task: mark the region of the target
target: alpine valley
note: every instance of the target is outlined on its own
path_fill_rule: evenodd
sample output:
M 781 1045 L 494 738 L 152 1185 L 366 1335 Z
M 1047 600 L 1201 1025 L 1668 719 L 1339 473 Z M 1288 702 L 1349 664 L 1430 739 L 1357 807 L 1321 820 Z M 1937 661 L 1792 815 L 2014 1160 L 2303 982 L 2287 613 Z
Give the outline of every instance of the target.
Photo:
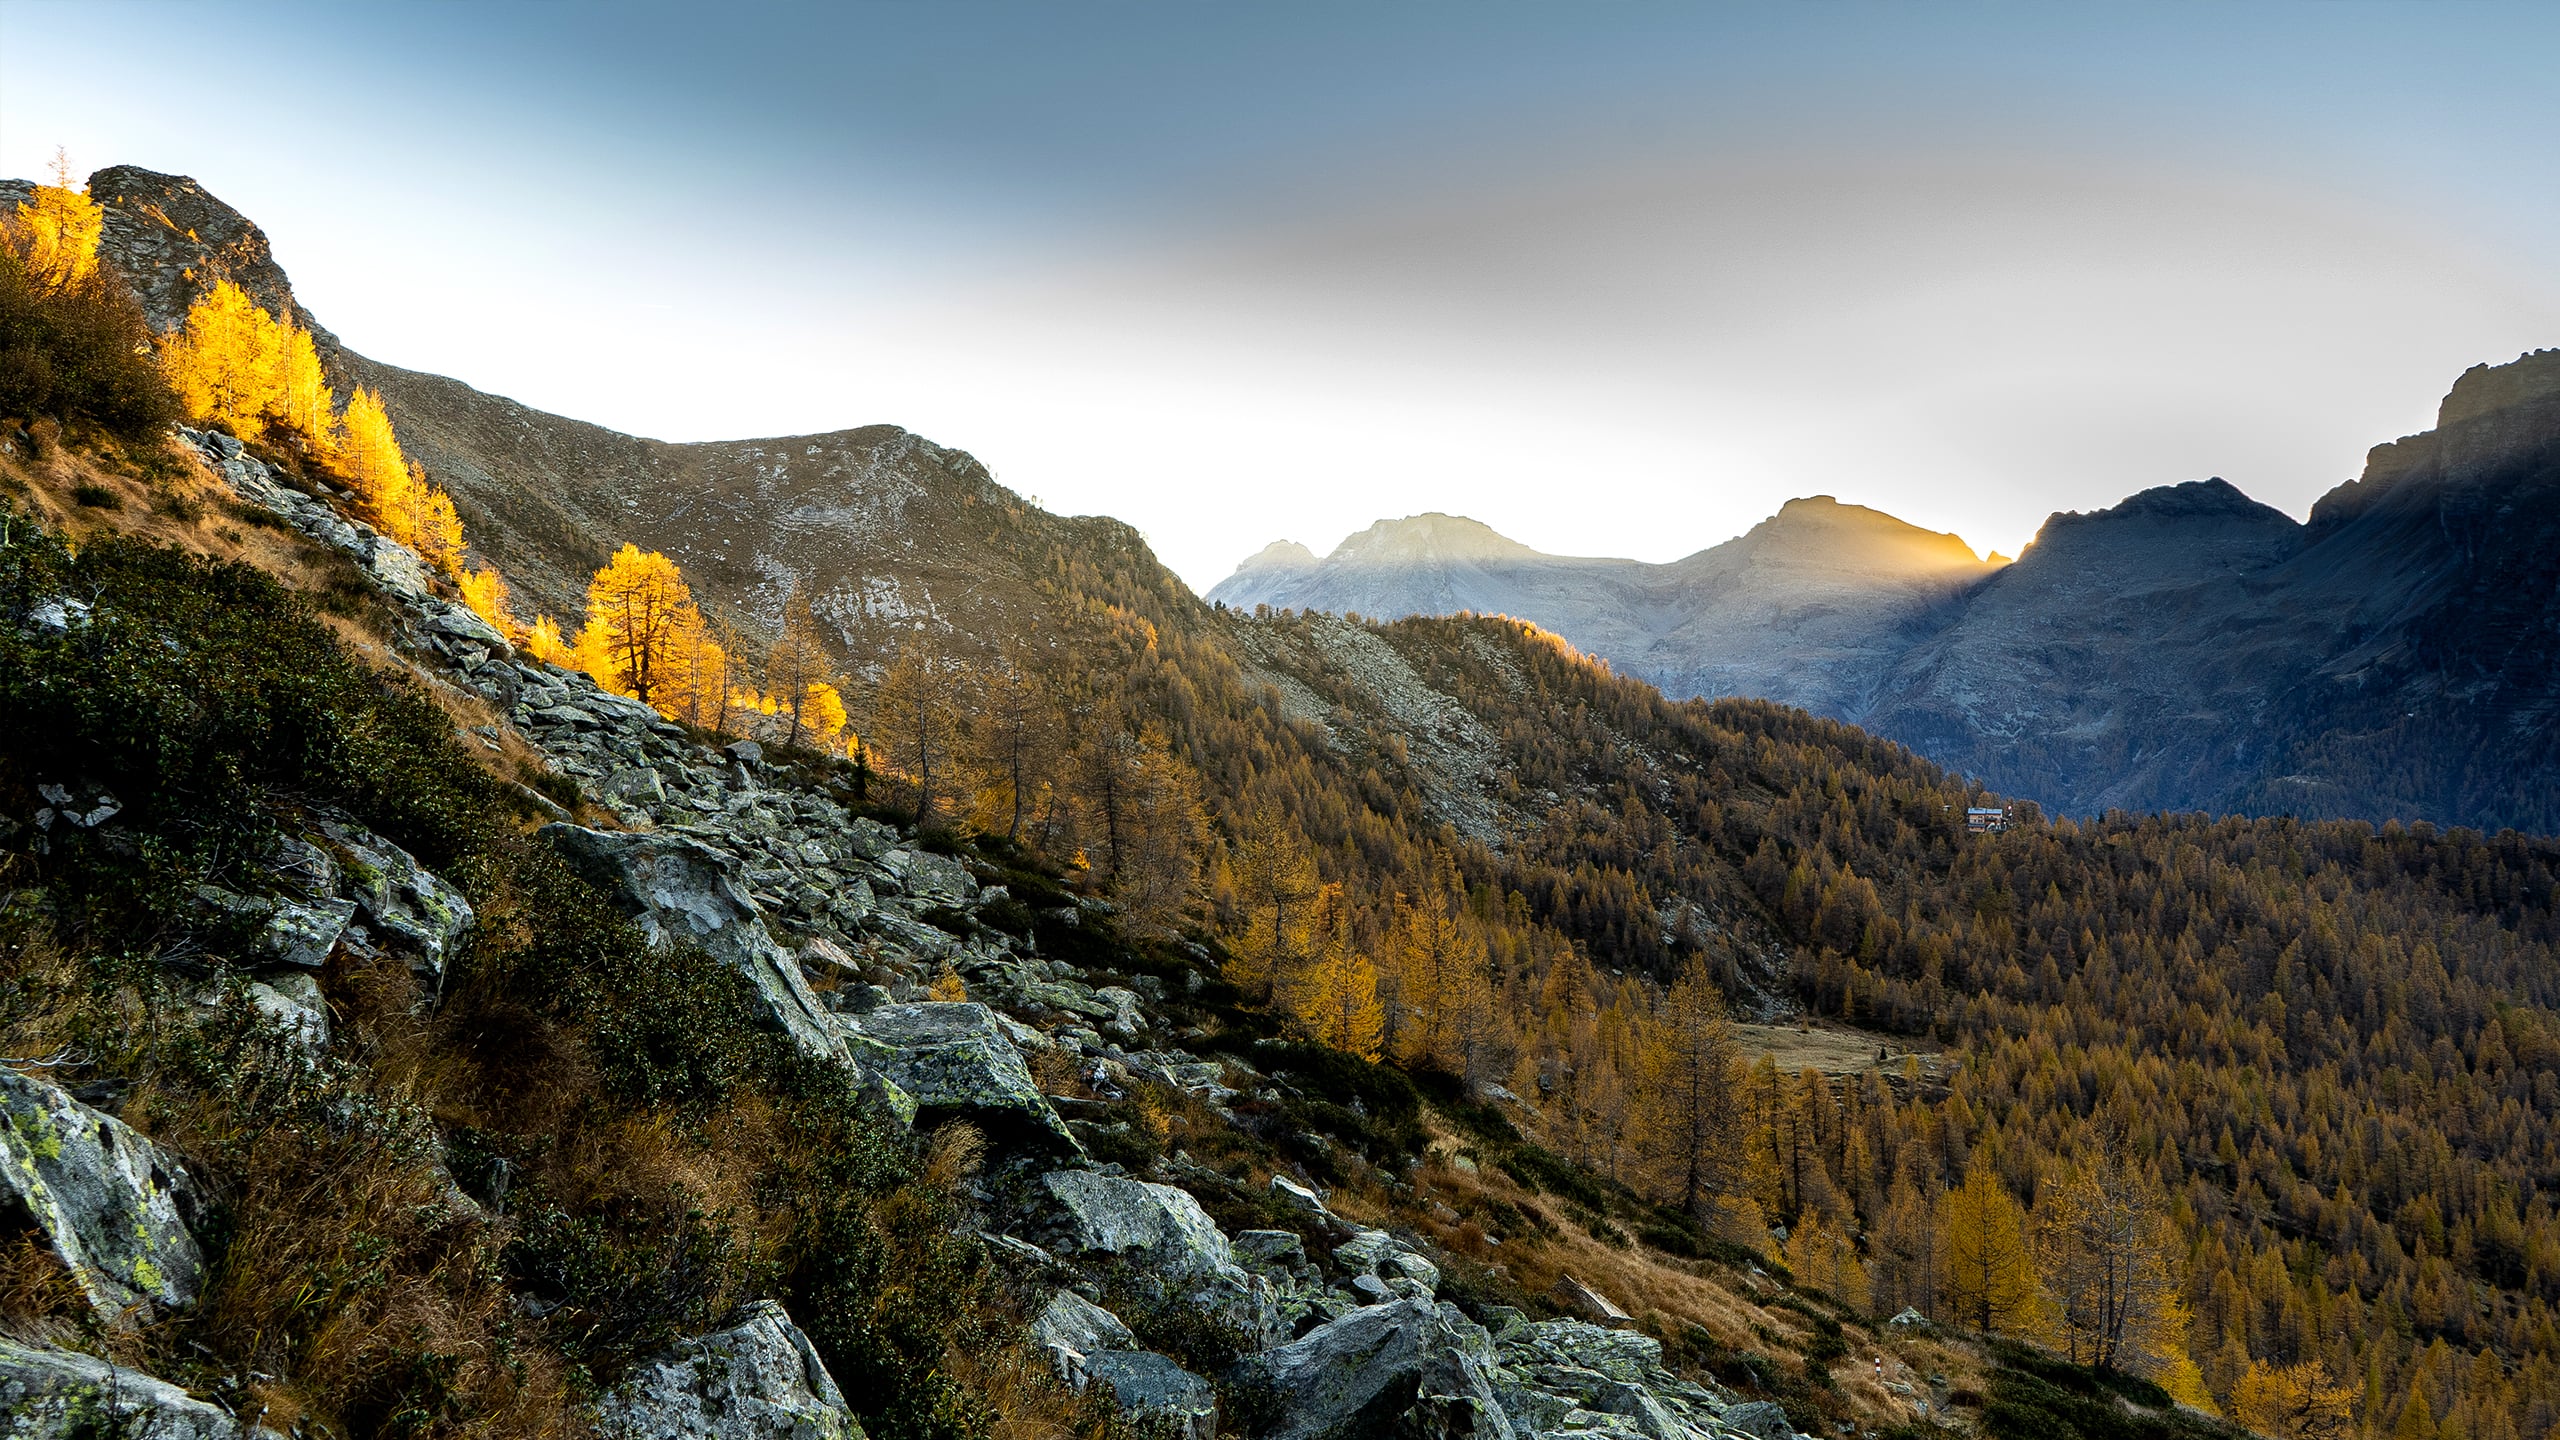
M 0 1414 L 10 1435 L 1293 1440 L 2237 1439 L 2556 1440 L 2560 1401 L 2560 350 L 2463 374 L 2431 432 L 2389 444 L 2301 525 L 2211 480 L 2052 520 L 2014 564 L 1832 499 L 1798 500 L 1744 537 L 1667 566 L 1545 556 L 1445 514 L 1380 524 L 1325 558 L 1277 545 L 1198 598 L 1119 520 L 1046 514 L 962 451 L 884 424 L 802 436 L 678 445 L 620 434 L 354 353 L 299 303 L 262 230 L 188 178 L 123 167 L 0 194 Z

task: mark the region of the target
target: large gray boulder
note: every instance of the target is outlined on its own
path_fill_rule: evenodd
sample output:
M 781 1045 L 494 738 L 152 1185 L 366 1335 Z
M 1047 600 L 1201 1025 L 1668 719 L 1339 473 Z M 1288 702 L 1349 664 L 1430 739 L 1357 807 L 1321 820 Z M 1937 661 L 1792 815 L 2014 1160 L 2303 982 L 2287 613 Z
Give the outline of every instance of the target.
M 418 864 L 404 849 L 360 827 L 336 821 L 324 821 L 320 830 L 344 851 L 343 885 L 374 926 L 403 945 L 411 954 L 413 970 L 440 980 L 448 961 L 459 949 L 477 916 L 461 892 Z
M 1055 1250 L 1107 1268 L 1109 1281 L 1152 1304 L 1190 1307 L 1205 1311 L 1238 1331 L 1249 1345 L 1264 1344 L 1281 1332 L 1269 1282 L 1239 1265 L 1229 1241 L 1191 1195 L 1175 1187 L 1082 1170 L 1060 1170 L 1040 1178 L 1054 1212 Z
M 1130 1350 L 1141 1348 L 1135 1336 L 1115 1314 L 1069 1290 L 1059 1291 L 1033 1321 L 1030 1331 L 1033 1341 L 1054 1354 L 1062 1348 L 1080 1356 L 1111 1350 Z
M 654 944 L 691 943 L 744 974 L 754 984 L 769 1019 L 788 1034 L 803 1051 L 822 1058 L 843 1058 L 845 1052 L 831 1019 L 791 956 L 775 941 L 763 922 L 761 911 L 732 872 L 732 862 L 703 843 L 677 835 L 598 831 L 567 823 L 551 823 L 538 832 L 577 873 L 606 893 Z
M 1793 1440 L 1797 1433 L 1782 1407 L 1771 1401 L 1753 1401 L 1728 1407 L 1720 1418 L 1726 1429 L 1759 1440 Z
M 0 1194 L 13 1198 L 101 1315 L 111 1319 L 136 1306 L 181 1307 L 200 1294 L 205 1261 L 187 1222 L 199 1206 L 198 1191 L 180 1162 L 120 1121 L 83 1105 L 55 1086 L 0 1067 Z
M 1168 1357 L 1143 1349 L 1132 1332 L 1111 1312 L 1070 1291 L 1060 1291 L 1031 1325 L 1031 1338 L 1046 1351 L 1059 1375 L 1079 1391 L 1097 1380 L 1108 1385 L 1122 1411 L 1170 1429 L 1189 1440 L 1213 1440 L 1219 1410 L 1213 1385 Z
M 862 1440 L 864 1433 L 812 1344 L 778 1303 L 762 1300 L 748 1306 L 737 1323 L 719 1332 L 683 1341 L 658 1356 L 638 1364 L 598 1402 L 597 1429 L 608 1440 Z
M 1214 1440 L 1220 1410 L 1215 1389 L 1208 1380 L 1187 1370 L 1170 1358 L 1148 1350 L 1095 1352 L 1085 1358 L 1084 1381 L 1109 1385 L 1120 1410 L 1170 1431 L 1183 1440 Z
M 71 1440 L 75 1437 L 147 1436 L 154 1440 L 281 1440 L 276 1430 L 244 1422 L 166 1381 L 83 1354 L 22 1345 L 0 1336 L 0 1431 L 15 1440 Z
M 1053 1151 L 1079 1155 L 1082 1150 L 1040 1090 L 997 1014 L 977 1002 L 917 1002 L 881 1006 L 859 1016 L 836 1018 L 847 1051 L 866 1071 L 887 1081 L 913 1104 L 916 1118 L 926 1122 L 958 1116 L 1013 1138 L 1026 1138 Z
M 1266 1434 L 1268 1440 L 1343 1440 L 1391 1434 L 1437 1440 L 1513 1440 L 1515 1432 L 1490 1383 L 1491 1345 L 1483 1330 L 1450 1306 L 1412 1298 L 1358 1309 L 1292 1342 L 1240 1363 L 1240 1380 L 1263 1392 L 1280 1419 Z

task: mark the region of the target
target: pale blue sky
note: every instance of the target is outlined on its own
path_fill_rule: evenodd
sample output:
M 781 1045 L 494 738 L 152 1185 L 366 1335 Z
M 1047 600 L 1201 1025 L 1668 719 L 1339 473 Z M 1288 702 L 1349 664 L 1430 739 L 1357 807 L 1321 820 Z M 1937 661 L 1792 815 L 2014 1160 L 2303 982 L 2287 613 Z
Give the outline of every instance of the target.
M 314 312 L 364 352 L 643 434 L 686 440 L 897 422 L 969 451 L 1055 508 L 1123 515 L 1200 587 L 1272 537 L 1328 545 L 1381 514 L 1458 510 L 1545 549 L 1669 558 L 1731 536 L 1794 495 L 1827 491 L 2012 551 L 2048 512 L 2213 473 L 2299 515 L 2375 442 L 2423 426 L 2452 375 L 2560 336 L 2560 11 L 2549 5 L 915 5 L 794 7 L 56 5 L 0 0 L 0 171 L 31 175 L 63 144 L 81 170 L 117 161 L 192 174 L 263 224 Z

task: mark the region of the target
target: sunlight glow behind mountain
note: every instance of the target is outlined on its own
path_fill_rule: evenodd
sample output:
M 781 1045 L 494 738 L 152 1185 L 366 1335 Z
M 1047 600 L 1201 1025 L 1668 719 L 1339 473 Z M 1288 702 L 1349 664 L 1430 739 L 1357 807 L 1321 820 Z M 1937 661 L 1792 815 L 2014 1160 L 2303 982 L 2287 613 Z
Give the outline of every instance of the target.
M 835 12 L 449 8 L 346 15 L 296 7 L 95 9 L 18 4 L 0 12 L 8 53 L 62 62 L 18 66 L 0 101 L 0 170 L 33 175 L 62 143 L 82 169 L 121 161 L 188 173 L 265 224 L 307 303 L 360 351 L 641 434 L 677 439 L 811 432 L 887 419 L 968 450 L 1051 507 L 1127 517 L 1198 587 L 1280 535 L 1323 549 L 1383 514 L 1462 512 L 1547 551 L 1670 559 L 1740 533 L 1794 495 L 1828 492 L 2013 554 L 2046 515 L 2213 473 L 2294 514 L 2356 468 L 2375 435 L 2419 430 L 2443 375 L 2560 337 L 2560 161 L 2548 145 L 2555 22 L 2539 9 L 2267 6 L 2227 12 L 1704 8 L 1216 11 L 896 7 Z M 214 84 L 206 53 L 226 45 L 273 84 Z M 134 47 L 154 25 L 219 41 Z

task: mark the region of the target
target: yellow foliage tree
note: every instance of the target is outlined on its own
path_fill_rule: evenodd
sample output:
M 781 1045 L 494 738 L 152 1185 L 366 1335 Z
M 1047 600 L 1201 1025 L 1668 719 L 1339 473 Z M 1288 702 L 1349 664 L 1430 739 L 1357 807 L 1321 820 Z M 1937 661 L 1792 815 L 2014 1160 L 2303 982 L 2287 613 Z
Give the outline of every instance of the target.
M 58 150 L 55 164 L 56 184 L 33 186 L 30 200 L 17 207 L 13 225 L 15 243 L 30 276 L 42 288 L 60 290 L 87 280 L 95 271 L 97 252 L 103 225 L 103 210 L 82 189 L 72 187 L 67 157 Z
M 1720 992 L 1702 959 L 1692 957 L 1666 993 L 1659 1015 L 1645 1028 L 1639 1058 L 1639 1139 L 1652 1173 L 1679 1197 L 1683 1209 L 1703 1219 L 1709 1196 L 1722 1189 L 1732 1169 L 1740 1131 L 1737 1097 L 1740 1081 L 1739 1056 Z
M 2280 1368 L 2254 1360 L 2235 1386 L 2231 1397 L 2233 1419 L 2269 1440 L 2343 1440 L 2355 1431 L 2354 1391 L 2334 1381 L 2324 1365 L 2317 1360 Z
M 1310 926 L 1317 947 L 1305 970 L 1291 987 L 1291 1008 L 1315 1041 L 1370 1061 L 1379 1057 L 1384 1013 L 1378 997 L 1378 973 L 1353 943 L 1351 913 L 1339 885 L 1328 885 L 1317 897 Z
M 1861 1313 L 1870 1308 L 1870 1279 L 1857 1256 L 1850 1236 L 1824 1224 L 1818 1213 L 1807 1210 L 1790 1235 L 1785 1252 L 1797 1284 L 1823 1291 Z
M 536 660 L 566 669 L 579 667 L 578 647 L 575 641 L 564 638 L 556 620 L 546 614 L 538 615 L 527 635 L 524 647 Z
M 422 467 L 412 461 L 403 480 L 392 486 L 377 502 L 377 513 L 388 536 L 417 550 L 423 560 L 449 575 L 460 577 L 464 561 L 463 526 L 448 493 L 429 482 Z
M 192 418 L 224 425 L 241 440 L 254 441 L 263 436 L 269 412 L 283 402 L 289 328 L 280 326 L 237 285 L 225 279 L 193 304 L 181 330 L 162 341 L 162 362 L 172 386 Z
M 1491 1037 L 1490 1011 L 1493 1005 L 1484 937 L 1466 916 L 1463 883 L 1445 853 L 1438 856 L 1427 889 L 1419 898 L 1399 903 L 1389 951 L 1400 1011 L 1395 1028 L 1395 1053 L 1408 1064 L 1427 1065 L 1470 1079 Z
M 664 698 L 670 670 L 680 666 L 678 641 L 700 623 L 688 587 L 675 563 L 659 552 L 643 552 L 628 542 L 591 579 L 581 648 L 600 685 L 655 706 Z
M 840 755 L 844 750 L 848 717 L 840 692 L 831 684 L 821 681 L 804 686 L 803 699 L 796 713 L 804 743 L 824 754 Z
M 1956 1321 L 1987 1332 L 2034 1333 L 2042 1310 L 2026 1232 L 2026 1215 L 1988 1165 L 1978 1159 L 1970 1169 L 1965 1184 L 1942 1197 L 1937 1227 L 1942 1268 L 1938 1292 L 1947 1314 Z
M 910 639 L 893 659 L 875 696 L 871 725 L 876 746 L 916 789 L 916 825 L 920 831 L 934 827 L 938 804 L 952 784 L 952 767 L 959 739 L 959 666 L 920 639 Z
M 466 572 L 457 578 L 457 587 L 466 605 L 503 635 L 515 641 L 521 630 L 507 609 L 508 587 L 501 573 L 493 567 L 483 567 Z M 552 638 L 558 639 L 555 625 Z
M 765 661 L 765 687 L 777 702 L 778 714 L 788 718 L 782 743 L 797 746 L 803 741 L 805 703 L 815 687 L 825 686 L 831 695 L 833 675 L 821 633 L 805 591 L 796 591 L 784 605 L 782 630 Z
M 2068 1164 L 2045 1185 L 2035 1214 L 2034 1250 L 2039 1278 L 2054 1302 L 2058 1337 L 2074 1362 L 2147 1375 L 2160 1374 L 2185 1355 L 2186 1316 L 2175 1276 L 2178 1242 L 2157 1186 L 2141 1173 L 2084 1156 Z
M 723 734 L 733 702 L 733 647 L 722 639 L 697 607 L 687 606 L 678 616 L 658 708 L 671 717 Z
M 361 386 L 350 396 L 342 420 L 342 433 L 337 452 L 338 474 L 347 479 L 362 503 L 376 515 L 388 515 L 401 501 L 410 480 L 410 470 L 378 394 Z
M 1321 889 L 1311 849 L 1291 819 L 1277 806 L 1265 801 L 1249 813 L 1235 846 L 1233 866 L 1239 897 L 1246 911 L 1246 930 L 1233 947 L 1227 978 L 1258 1003 L 1270 1004 L 1279 986 L 1301 966 L 1309 951 L 1309 908 Z
M 279 379 L 280 393 L 271 408 L 277 419 L 304 439 L 314 457 L 324 464 L 335 467 L 337 424 L 334 392 L 327 383 L 311 334 L 296 327 L 288 327 L 282 350 Z

